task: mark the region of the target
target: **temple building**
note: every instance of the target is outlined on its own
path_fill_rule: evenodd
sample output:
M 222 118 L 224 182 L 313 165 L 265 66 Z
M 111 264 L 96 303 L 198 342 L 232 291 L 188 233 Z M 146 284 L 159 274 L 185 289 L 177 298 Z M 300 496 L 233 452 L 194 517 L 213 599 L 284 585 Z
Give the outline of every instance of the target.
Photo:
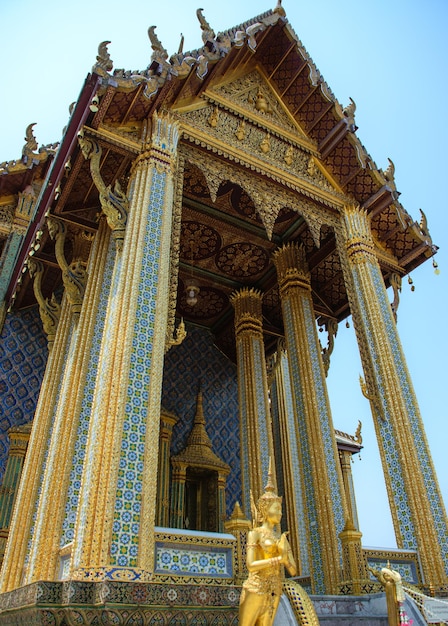
M 395 322 L 401 279 L 436 253 L 424 216 L 418 223 L 400 204 L 392 161 L 385 172 L 377 167 L 356 135 L 355 103 L 339 104 L 293 30 L 279 1 L 277 7 L 218 35 L 198 8 L 198 50 L 168 54 L 152 25 L 148 32 L 152 53 L 148 67 L 139 72 L 113 68 L 108 42 L 102 42 L 59 143 L 39 148 L 30 124 L 21 158 L 0 165 L 0 365 L 1 369 L 0 496 L 0 624 L 18 624 L 47 612 L 56 623 L 88 624 L 108 612 L 110 623 L 187 624 L 236 624 L 241 583 L 245 576 L 245 541 L 254 514 L 250 504 L 264 493 L 270 460 L 277 492 L 283 496 L 283 521 L 299 571 L 288 587 L 292 606 L 296 595 L 367 594 L 377 589 L 368 568 L 391 562 L 405 579 L 424 589 L 446 589 L 448 573 L 448 521 Z M 363 392 L 370 402 L 398 549 L 378 551 L 363 549 L 350 464 L 362 446 L 361 429 L 352 435 L 335 430 L 326 384 L 337 327 L 352 317 L 363 368 Z

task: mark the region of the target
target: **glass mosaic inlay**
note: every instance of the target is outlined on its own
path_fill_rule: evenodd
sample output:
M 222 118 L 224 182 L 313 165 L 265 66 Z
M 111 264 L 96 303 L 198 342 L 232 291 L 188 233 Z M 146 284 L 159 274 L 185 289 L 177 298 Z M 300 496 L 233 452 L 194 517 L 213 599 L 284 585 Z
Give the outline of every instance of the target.
M 73 541 L 74 533 L 85 454 L 95 386 L 97 378 L 98 362 L 102 339 L 107 306 L 112 279 L 115 257 L 115 244 L 111 238 L 106 261 L 103 279 L 103 290 L 97 312 L 90 354 L 89 364 L 83 391 L 82 403 L 70 476 L 70 480 L 60 543 L 61 547 Z
M 313 476 L 311 471 L 310 446 L 308 431 L 304 415 L 305 409 L 303 395 L 303 386 L 297 354 L 303 347 L 295 344 L 289 354 L 290 373 L 292 384 L 294 388 L 294 398 L 296 405 L 295 409 L 298 421 L 299 445 L 301 466 L 303 470 L 302 476 L 303 482 L 303 494 L 306 505 L 306 510 L 308 518 L 309 548 L 312 560 L 313 577 L 317 593 L 324 593 L 325 587 L 320 537 Z M 290 301 L 286 298 L 283 302 L 283 320 L 287 334 L 292 340 L 296 340 Z
M 300 553 L 301 565 L 301 576 L 308 576 L 310 573 L 310 562 L 306 538 L 306 526 L 303 512 L 304 508 L 303 501 L 303 491 L 301 478 L 303 471 L 299 459 L 299 444 L 297 440 L 297 432 L 294 418 L 293 399 L 290 381 L 288 359 L 286 354 L 282 354 L 282 366 L 284 382 L 285 398 L 289 434 L 291 450 L 290 451 L 293 475 L 295 479 L 293 487 L 296 502 L 300 512 L 297 521 L 301 554 Z
M 154 329 L 157 299 L 157 288 L 159 277 L 159 262 L 162 233 L 162 220 L 165 196 L 166 172 L 159 172 L 153 167 L 148 212 L 151 216 L 147 221 L 144 239 L 144 246 L 140 276 L 141 282 L 137 302 L 137 313 L 134 328 L 128 387 L 119 466 L 111 547 L 111 564 L 123 567 L 137 567 L 142 492 L 147 413 L 148 409 L 148 391 L 151 373 Z
M 255 365 L 255 372 L 250 373 L 255 380 L 255 387 L 257 407 L 259 440 L 261 452 L 262 478 L 263 484 L 268 479 L 269 451 L 269 445 L 267 427 L 267 419 L 266 412 L 268 409 L 266 405 L 265 391 L 263 384 L 263 375 L 262 368 L 265 369 L 264 354 L 262 353 L 261 340 L 253 337 L 252 342 Z
M 436 529 L 442 554 L 444 558 L 446 572 L 448 573 L 448 533 L 444 505 L 440 498 L 440 493 L 436 487 L 437 481 L 431 461 L 431 457 L 424 431 L 424 428 L 416 402 L 416 398 L 393 317 L 380 272 L 376 269 L 373 273 L 373 279 L 378 295 L 389 342 L 391 347 L 396 371 L 400 381 L 400 385 L 406 406 L 406 410 L 419 463 L 421 475 L 425 485 L 427 497 L 430 504 L 435 529 Z
M 407 494 L 405 490 L 398 448 L 389 414 L 389 409 L 386 402 L 385 386 L 382 377 L 379 364 L 380 363 L 374 339 L 375 334 L 369 315 L 369 309 L 367 305 L 361 279 L 355 266 L 353 273 L 354 284 L 360 309 L 362 321 L 365 327 L 365 335 L 368 341 L 372 365 L 374 369 L 381 403 L 383 408 L 384 420 L 378 414 L 374 417 L 378 421 L 381 437 L 380 445 L 383 449 L 396 509 L 402 537 L 402 548 L 407 549 L 416 549 L 416 543 L 415 530 L 411 516 Z M 384 285 L 378 290 L 378 277 L 375 278 L 375 270 L 371 266 L 372 281 L 377 287 L 378 292 L 384 291 Z M 385 303 L 383 301 L 383 314 L 385 313 L 384 308 Z M 390 308 L 388 301 L 386 305 Z
M 343 530 L 345 522 L 339 483 L 337 465 L 338 461 L 335 455 L 334 448 L 334 430 L 330 413 L 325 381 L 321 374 L 322 370 L 320 366 L 320 355 L 318 351 L 320 348 L 316 335 L 316 329 L 314 313 L 311 308 L 311 301 L 305 298 L 303 301 L 304 312 L 308 342 L 308 350 L 311 360 L 314 383 L 318 400 L 318 411 L 324 447 L 324 452 L 326 460 L 326 465 L 332 498 L 332 505 L 337 534 Z
M 169 573 L 180 575 L 186 575 L 220 577 L 232 577 L 232 549 L 212 548 L 208 549 L 194 546 L 190 547 L 181 547 L 175 546 L 161 542 L 156 542 L 156 573 L 164 574 Z

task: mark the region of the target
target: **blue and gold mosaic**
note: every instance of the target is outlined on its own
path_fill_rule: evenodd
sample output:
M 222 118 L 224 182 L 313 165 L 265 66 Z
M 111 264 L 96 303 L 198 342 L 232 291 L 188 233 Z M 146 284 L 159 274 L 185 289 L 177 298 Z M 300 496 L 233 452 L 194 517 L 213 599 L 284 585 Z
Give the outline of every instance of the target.
M 267 425 L 269 417 L 267 414 L 269 408 L 266 403 L 265 391 L 263 385 L 264 379 L 262 369 L 264 369 L 264 376 L 266 371 L 266 367 L 264 355 L 264 345 L 262 349 L 262 339 L 252 337 L 254 359 L 255 363 L 255 371 L 246 373 L 247 378 L 252 376 L 255 381 L 256 387 L 255 387 L 257 407 L 259 441 L 261 454 L 262 472 L 262 481 L 266 481 L 268 476 L 269 452 L 269 443 Z
M 147 221 L 143 244 L 144 248 L 140 273 L 141 286 L 137 299 L 137 312 L 135 321 L 127 392 L 117 484 L 111 547 L 111 564 L 123 567 L 137 567 L 138 537 L 140 526 L 146 430 L 146 423 L 148 412 L 148 392 L 152 363 L 153 343 L 159 274 L 160 243 L 162 232 L 162 216 L 165 198 L 166 172 L 159 172 L 153 167 L 148 211 L 152 216 Z
M 232 578 L 232 550 L 229 548 L 202 548 L 198 546 L 181 546 L 169 544 L 162 542 L 156 542 L 155 550 L 156 552 L 156 561 L 155 572 L 160 574 L 169 573 L 180 575 L 221 577 Z
M 300 346 L 289 354 L 290 371 L 294 384 L 296 405 L 295 410 L 298 420 L 297 428 L 299 435 L 299 444 L 301 465 L 303 469 L 303 494 L 306 504 L 307 523 L 309 535 L 307 544 L 312 558 L 312 573 L 316 591 L 322 594 L 325 590 L 325 580 L 323 568 L 323 562 L 318 513 L 317 514 L 314 481 L 311 469 L 313 465 L 311 462 L 309 433 L 305 418 L 305 406 L 302 389 L 303 385 L 297 356 Z M 295 334 L 291 308 L 291 302 L 287 299 L 283 299 L 283 317 L 286 333 L 294 338 Z
M 9 314 L 6 318 L 0 342 L 0 480 L 5 469 L 9 447 L 7 432 L 12 426 L 19 426 L 30 422 L 33 418 L 48 357 L 47 341 L 42 326 L 37 305 L 26 310 Z
M 97 374 L 97 368 L 106 312 L 107 305 L 112 279 L 115 257 L 115 244 L 111 239 L 103 277 L 103 291 L 96 316 L 94 332 L 91 347 L 89 364 L 83 391 L 83 396 L 74 452 L 70 474 L 70 479 L 60 542 L 61 547 L 73 541 L 78 504 L 85 456 L 89 425 Z
M 324 448 L 324 453 L 326 461 L 326 465 L 332 498 L 333 512 L 337 535 L 343 530 L 345 522 L 337 466 L 338 460 L 335 454 L 335 443 L 333 423 L 329 410 L 329 404 L 325 381 L 321 374 L 322 370 L 320 363 L 320 347 L 316 337 L 316 326 L 314 313 L 311 309 L 311 300 L 304 299 L 303 303 L 304 307 L 304 314 L 308 339 L 309 352 L 314 376 L 314 381 L 318 403 L 318 411 Z
M 218 456 L 231 467 L 226 486 L 226 514 L 230 516 L 236 501 L 241 501 L 240 438 L 238 404 L 238 390 L 236 366 L 229 360 L 214 346 L 212 334 L 207 330 L 187 326 L 187 335 L 181 345 L 172 347 L 165 356 L 162 398 L 164 408 L 176 414 L 180 418 L 173 430 L 171 454 L 176 456 L 185 446 L 194 421 L 198 388 L 200 387 L 203 395 L 203 407 L 207 432 L 211 440 L 213 449 Z
M 288 426 L 289 449 L 289 459 L 292 465 L 292 474 L 295 482 L 287 487 L 294 492 L 294 497 L 298 510 L 306 510 L 303 500 L 302 476 L 303 472 L 300 462 L 300 453 L 293 407 L 293 399 L 290 381 L 288 359 L 286 354 L 282 354 L 283 385 L 286 417 Z M 310 576 L 310 562 L 309 553 L 307 547 L 307 538 L 306 521 L 304 515 L 299 515 L 296 521 L 298 530 L 300 555 L 300 568 L 301 576 Z M 278 412 L 278 392 L 275 382 L 272 389 L 272 409 L 275 433 L 277 431 L 276 440 L 276 444 L 281 446 L 281 437 L 278 426 L 279 419 Z M 281 483 L 279 480 L 279 495 L 286 493 L 283 476 L 281 473 Z
M 383 449 L 399 523 L 402 542 L 402 547 L 406 549 L 416 549 L 415 529 L 411 515 L 408 497 L 404 487 L 404 482 L 399 455 L 399 449 L 390 418 L 386 398 L 386 389 L 380 368 L 380 361 L 373 338 L 375 334 L 369 314 L 369 308 L 366 302 L 361 280 L 355 267 L 353 272 L 354 284 L 367 339 L 371 356 L 371 361 L 377 383 L 383 414 L 386 419 L 382 419 L 380 415 L 376 416 L 381 436 L 381 444 Z M 369 265 L 372 281 L 376 288 L 378 295 L 384 292 L 384 284 L 379 269 Z M 384 320 L 392 317 L 389 302 L 384 298 L 379 300 Z
M 240 424 L 241 446 L 241 467 L 246 469 L 249 465 L 249 457 L 248 424 L 247 407 L 246 386 L 240 383 L 240 397 L 241 401 L 240 414 L 241 426 Z M 245 515 L 250 517 L 250 476 L 249 472 L 244 470 L 241 475 L 243 480 L 241 504 L 246 508 Z M 244 349 L 242 344 L 238 343 L 236 347 L 239 373 L 240 380 L 243 380 L 244 374 Z
M 448 575 L 448 535 L 446 521 L 445 509 L 440 497 L 440 491 L 436 488 L 437 480 L 434 471 L 421 417 L 416 403 L 416 399 L 412 384 L 396 329 L 395 322 L 391 314 L 389 302 L 384 296 L 385 290 L 381 286 L 382 277 L 378 271 L 372 276 L 379 296 L 388 338 L 392 351 L 396 371 L 400 381 L 400 385 L 406 406 L 406 412 L 418 458 L 420 474 L 423 480 L 427 497 L 430 504 L 434 526 L 438 536 L 441 554 L 445 557 L 445 569 Z

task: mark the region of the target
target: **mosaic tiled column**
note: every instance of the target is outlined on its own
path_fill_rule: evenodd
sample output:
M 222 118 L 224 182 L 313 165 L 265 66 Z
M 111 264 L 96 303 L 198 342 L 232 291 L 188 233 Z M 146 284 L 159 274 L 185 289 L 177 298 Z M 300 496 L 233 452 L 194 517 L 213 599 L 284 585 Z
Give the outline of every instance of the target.
M 320 348 L 317 332 L 311 292 L 310 276 L 303 248 L 291 243 L 276 251 L 274 257 L 279 283 L 290 375 L 293 407 L 299 444 L 299 456 L 302 473 L 304 509 L 303 514 L 306 520 L 310 560 L 310 574 L 314 593 L 332 593 L 336 591 L 340 568 L 340 554 L 338 535 L 344 527 L 345 504 L 342 482 Z
M 26 563 L 27 550 L 33 525 L 33 519 L 36 509 L 39 490 L 45 465 L 47 451 L 53 424 L 55 409 L 62 380 L 62 375 L 67 357 L 68 346 L 72 329 L 72 317 L 68 300 L 64 297 L 62 303 L 60 320 L 53 348 L 49 355 L 38 401 L 33 421 L 33 426 L 14 509 L 2 569 L 0 588 L 1 593 L 18 587 L 22 584 Z
M 79 318 L 73 331 L 65 365 L 55 413 L 54 422 L 42 484 L 37 515 L 35 520 L 25 583 L 30 583 L 36 580 L 53 580 L 57 578 L 60 563 L 59 554 L 63 524 L 67 503 L 67 496 L 70 484 L 75 480 L 73 473 L 73 457 L 80 454 L 83 444 L 79 437 L 79 427 L 82 410 L 85 399 L 87 374 L 96 356 L 92 346 L 99 313 L 99 306 L 103 291 L 103 283 L 109 248 L 110 235 L 108 226 L 103 218 L 91 250 L 87 272 L 90 277 L 87 283 Z
M 267 478 L 269 458 L 273 456 L 272 427 L 268 396 L 267 374 L 262 329 L 262 294 L 256 290 L 245 288 L 231 295 L 231 301 L 235 310 L 235 326 L 239 398 L 240 424 L 242 456 L 243 492 L 244 505 L 249 511 L 249 488 L 256 502 L 261 495 L 263 482 Z
M 158 473 L 157 513 L 156 514 L 156 525 L 163 527 L 168 527 L 170 522 L 169 516 L 170 510 L 170 450 L 173 428 L 178 421 L 178 417 L 162 408 L 160 420 L 160 435 L 159 450 Z
M 368 218 L 365 212 L 356 207 L 345 207 L 344 218 L 345 233 L 337 233 L 339 250 L 350 302 L 350 307 L 358 340 L 376 431 L 398 547 L 418 551 L 426 583 L 441 584 L 448 574 L 448 527 L 446 514 L 434 469 L 420 413 L 378 261 L 376 257 Z
M 72 554 L 71 575 L 78 579 L 149 580 L 154 567 L 154 529 L 156 509 L 158 451 L 162 376 L 168 314 L 170 275 L 170 253 L 174 192 L 174 180 L 178 132 L 177 126 L 169 117 L 153 115 L 151 142 L 133 165 L 129 186 L 129 216 L 120 259 L 117 265 L 106 316 L 104 335 L 99 357 L 98 376 L 94 394 L 85 462 Z
M 277 352 L 274 377 L 271 386 L 271 407 L 273 422 L 274 443 L 276 452 L 278 493 L 283 495 L 286 520 L 285 526 L 289 532 L 289 539 L 301 578 L 310 576 L 310 546 L 307 536 L 307 526 L 304 512 L 306 508 L 304 501 L 302 479 L 305 472 L 301 460 L 298 431 L 294 412 L 288 359 L 285 351 L 280 349 Z
M 31 423 L 26 425 L 10 428 L 8 434 L 10 444 L 8 457 L 5 472 L 0 490 L 0 566 L 3 561 L 13 507 L 22 470 L 31 430 Z

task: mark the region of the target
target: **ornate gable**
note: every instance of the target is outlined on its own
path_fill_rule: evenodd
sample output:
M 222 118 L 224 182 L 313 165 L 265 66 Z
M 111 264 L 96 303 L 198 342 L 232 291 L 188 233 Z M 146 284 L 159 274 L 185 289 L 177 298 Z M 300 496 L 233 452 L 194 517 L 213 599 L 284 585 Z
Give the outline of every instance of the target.
M 257 69 L 245 75 L 207 90 L 206 94 L 209 99 L 232 109 L 267 127 L 275 128 L 280 132 L 293 136 L 298 140 L 302 139 L 307 145 L 316 148 L 315 144 L 308 139 L 303 131 L 289 113 L 266 79 L 262 76 Z
M 323 192 L 337 195 L 340 204 L 341 198 L 341 190 L 322 166 L 315 143 L 306 136 L 260 71 L 256 69 L 247 73 L 210 86 L 194 104 L 177 110 L 184 129 L 184 134 L 230 159 L 252 167 L 256 161 L 259 171 L 269 172 L 272 167 L 272 176 L 277 179 L 279 174 L 291 176 L 291 185 L 299 190 L 304 185 L 318 196 Z

